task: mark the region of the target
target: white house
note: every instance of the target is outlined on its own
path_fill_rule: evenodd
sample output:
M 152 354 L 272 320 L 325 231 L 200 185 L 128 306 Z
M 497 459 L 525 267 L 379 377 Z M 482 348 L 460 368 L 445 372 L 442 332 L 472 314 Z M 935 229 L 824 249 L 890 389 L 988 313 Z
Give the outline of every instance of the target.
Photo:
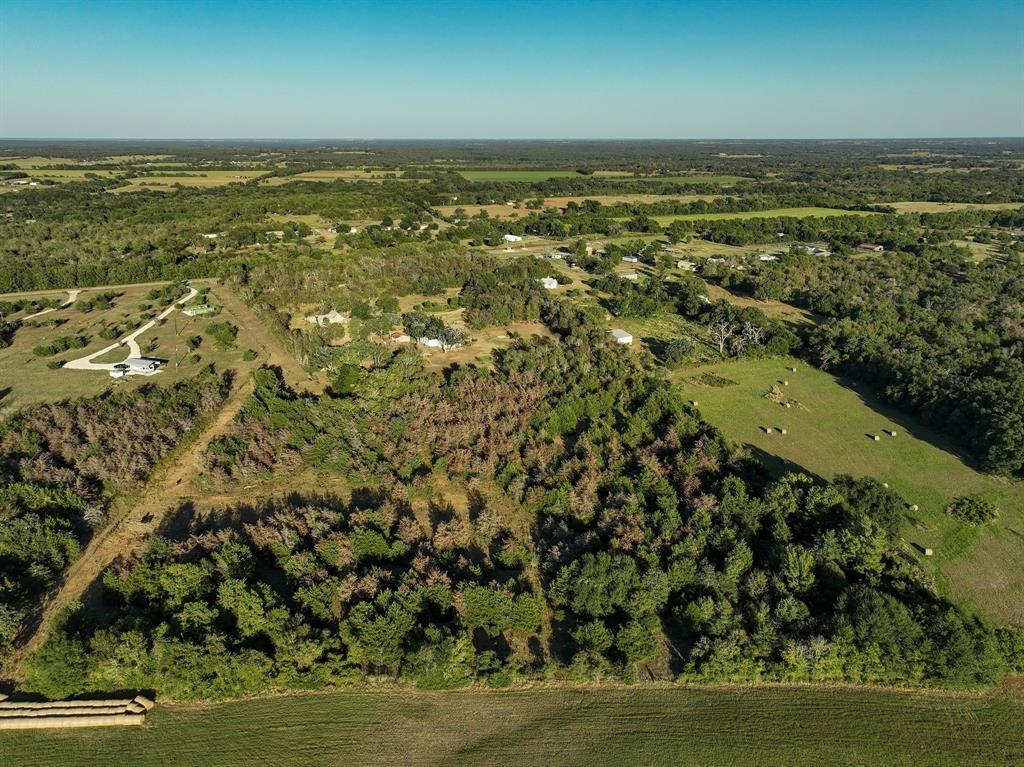
M 140 357 L 138 358 L 128 358 L 124 362 L 115 364 L 108 374 L 112 377 L 118 378 L 128 375 L 151 375 L 156 373 L 163 364 L 162 360 Z
M 696 265 L 694 262 L 687 260 L 678 260 L 676 263 L 676 268 L 689 271 L 696 271 Z
M 630 272 L 628 273 L 624 273 L 620 275 L 621 280 L 622 279 L 634 281 L 638 280 L 639 276 L 637 272 Z
M 507 242 L 518 242 L 522 241 L 523 237 L 518 235 L 508 233 L 504 235 L 504 240 Z
M 421 337 L 416 339 L 418 343 L 429 348 L 442 348 L 443 346 L 442 342 L 438 339 L 425 337 Z
M 633 341 L 633 335 L 622 329 L 611 329 L 610 333 L 616 343 L 623 345 L 631 345 Z
M 623 256 L 621 260 L 628 263 L 636 263 L 639 261 L 638 257 L 630 255 L 626 255 L 628 256 Z
M 321 327 L 330 324 L 341 324 L 349 322 L 349 318 L 333 308 L 330 312 L 323 314 L 306 316 L 306 321 Z
M 552 290 L 558 287 L 558 282 L 555 278 L 551 277 L 542 277 L 538 281 L 544 289 Z

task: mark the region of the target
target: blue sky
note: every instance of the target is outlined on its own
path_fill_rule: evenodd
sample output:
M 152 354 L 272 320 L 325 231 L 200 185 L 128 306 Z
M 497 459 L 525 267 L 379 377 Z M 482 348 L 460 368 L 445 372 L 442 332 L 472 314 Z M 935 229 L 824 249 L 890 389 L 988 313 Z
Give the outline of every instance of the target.
M 305 2 L 179 1 L 97 2 L 0 0 L 0 136 L 110 138 L 764 138 L 1024 135 L 1024 2 L 697 2 Z

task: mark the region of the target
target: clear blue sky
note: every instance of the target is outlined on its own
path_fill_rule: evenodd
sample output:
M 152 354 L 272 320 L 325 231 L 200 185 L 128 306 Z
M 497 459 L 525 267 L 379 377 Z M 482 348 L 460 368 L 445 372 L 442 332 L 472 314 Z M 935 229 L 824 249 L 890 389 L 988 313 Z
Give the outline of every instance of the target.
M 382 2 L 378 3 L 195 1 L 82 2 L 45 0 L 0 0 L 0 136 L 110 138 L 526 138 L 577 137 L 748 138 L 963 136 L 1024 136 L 1024 1 L 763 2 Z

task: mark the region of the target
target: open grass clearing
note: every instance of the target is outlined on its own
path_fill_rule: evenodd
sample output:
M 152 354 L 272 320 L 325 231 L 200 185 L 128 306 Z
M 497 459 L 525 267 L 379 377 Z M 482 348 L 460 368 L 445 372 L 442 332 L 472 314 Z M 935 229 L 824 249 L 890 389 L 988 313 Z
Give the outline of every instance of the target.
M 777 471 L 800 468 L 829 479 L 839 474 L 870 476 L 887 483 L 920 510 L 907 513 L 904 537 L 914 546 L 909 552 L 935 576 L 939 589 L 962 604 L 1009 621 L 1024 624 L 1024 484 L 981 473 L 970 466 L 946 437 L 879 401 L 869 389 L 836 378 L 793 358 L 725 362 L 686 370 L 675 374 L 686 400 L 697 400 L 702 415 L 732 440 L 765 455 L 769 466 Z M 942 511 L 953 497 L 979 493 L 995 501 L 1001 513 L 996 521 L 979 529 L 962 525 Z M 731 385 L 707 385 L 708 374 L 727 379 Z M 933 557 L 923 557 L 922 547 L 934 548 Z M 765 396 L 775 390 L 774 400 Z
M 561 688 L 431 693 L 410 690 L 342 691 L 250 700 L 211 705 L 158 705 L 142 727 L 3 732 L 0 741 L 6 766 L 102 767 L 123 762 L 125 753 L 137 764 L 191 767 L 240 767 L 255 764 L 304 767 L 402 764 L 414 767 L 445 765 L 589 766 L 758 767 L 770 764 L 791 767 L 1010 767 L 1024 760 L 1024 707 L 1019 697 L 1008 691 L 978 695 L 847 688 L 724 687 L 714 688 L 637 687 L 633 688 Z
M 98 335 L 104 323 L 121 326 L 116 338 L 121 338 L 142 322 L 140 304 L 151 303 L 154 312 L 164 306 L 146 298 L 153 285 L 131 285 L 109 289 L 122 295 L 114 299 L 113 306 L 105 310 L 97 309 L 87 313 L 72 307 L 55 311 L 30 321 L 16 331 L 12 344 L 0 351 L 0 417 L 18 408 L 33 404 L 99 394 L 105 391 L 143 385 L 148 382 L 166 385 L 195 374 L 203 366 L 212 362 L 220 369 L 243 366 L 242 355 L 247 348 L 258 348 L 249 337 L 247 327 L 227 309 L 216 316 L 190 318 L 178 311 L 138 339 L 143 353 L 168 361 L 162 372 L 154 376 L 132 376 L 113 380 L 103 371 L 52 369 L 46 364 L 53 359 L 70 360 L 82 357 L 111 345 L 116 339 L 104 339 Z M 207 324 L 226 320 L 240 327 L 235 349 L 218 350 L 204 331 Z M 36 356 L 32 350 L 37 346 L 47 344 L 60 337 L 80 334 L 88 338 L 87 346 L 50 356 Z M 194 335 L 202 336 L 198 362 L 190 359 L 185 340 Z M 129 355 L 126 347 L 119 348 L 98 358 L 96 362 L 117 362 Z M 86 289 L 78 297 L 87 300 L 101 289 Z M 227 289 L 215 287 L 209 303 L 220 305 L 216 291 Z M 67 320 L 59 325 L 47 324 L 53 320 Z M 55 297 L 67 296 L 53 291 Z
M 725 300 L 734 305 L 745 308 L 752 307 L 761 311 L 767 316 L 779 319 L 791 326 L 810 325 L 814 323 L 814 319 L 811 313 L 806 310 L 781 301 L 771 300 L 764 301 L 746 296 L 738 295 L 713 284 L 706 284 L 706 293 L 711 301 Z
M 145 176 L 129 179 L 127 186 L 118 187 L 109 191 L 119 193 L 137 191 L 146 189 L 155 190 L 169 190 L 179 185 L 187 187 L 204 188 L 210 188 L 233 183 L 244 183 L 264 175 L 265 171 L 235 170 L 182 170 L 180 175 L 173 174 Z

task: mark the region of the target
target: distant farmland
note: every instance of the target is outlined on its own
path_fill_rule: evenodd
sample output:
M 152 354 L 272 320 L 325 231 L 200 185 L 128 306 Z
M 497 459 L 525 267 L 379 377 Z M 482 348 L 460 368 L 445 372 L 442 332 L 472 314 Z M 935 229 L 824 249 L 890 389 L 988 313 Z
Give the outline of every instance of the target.
M 574 170 L 558 169 L 482 170 L 460 169 L 457 172 L 469 181 L 512 181 L 535 182 L 555 178 L 568 178 L 572 177 L 589 178 L 612 178 L 623 181 L 662 182 L 680 184 L 698 183 L 722 185 L 730 185 L 746 179 L 740 176 L 728 175 L 710 175 L 698 174 L 667 176 L 635 176 L 627 171 L 597 171 L 592 174 L 581 174 Z
M 285 767 L 388 765 L 515 765 L 519 767 L 644 765 L 758 767 L 769 764 L 791 767 L 866 767 L 1010 767 L 1024 760 L 1024 699 L 1010 691 L 976 694 L 843 688 L 697 688 L 636 688 L 595 689 L 563 688 L 505 691 L 467 690 L 443 693 L 342 691 L 281 698 L 265 698 L 208 706 L 158 706 L 142 727 L 60 731 L 0 732 L 0 745 L 5 767 L 107 767 L 114 764 L 236 767 L 263 764 Z
M 577 177 L 582 178 L 595 177 L 632 177 L 631 172 L 599 171 L 590 176 L 581 174 L 574 170 L 556 169 L 485 170 L 466 170 L 458 169 L 458 173 L 468 180 L 473 181 L 517 181 L 532 182 L 541 181 L 552 178 L 560 178 Z

